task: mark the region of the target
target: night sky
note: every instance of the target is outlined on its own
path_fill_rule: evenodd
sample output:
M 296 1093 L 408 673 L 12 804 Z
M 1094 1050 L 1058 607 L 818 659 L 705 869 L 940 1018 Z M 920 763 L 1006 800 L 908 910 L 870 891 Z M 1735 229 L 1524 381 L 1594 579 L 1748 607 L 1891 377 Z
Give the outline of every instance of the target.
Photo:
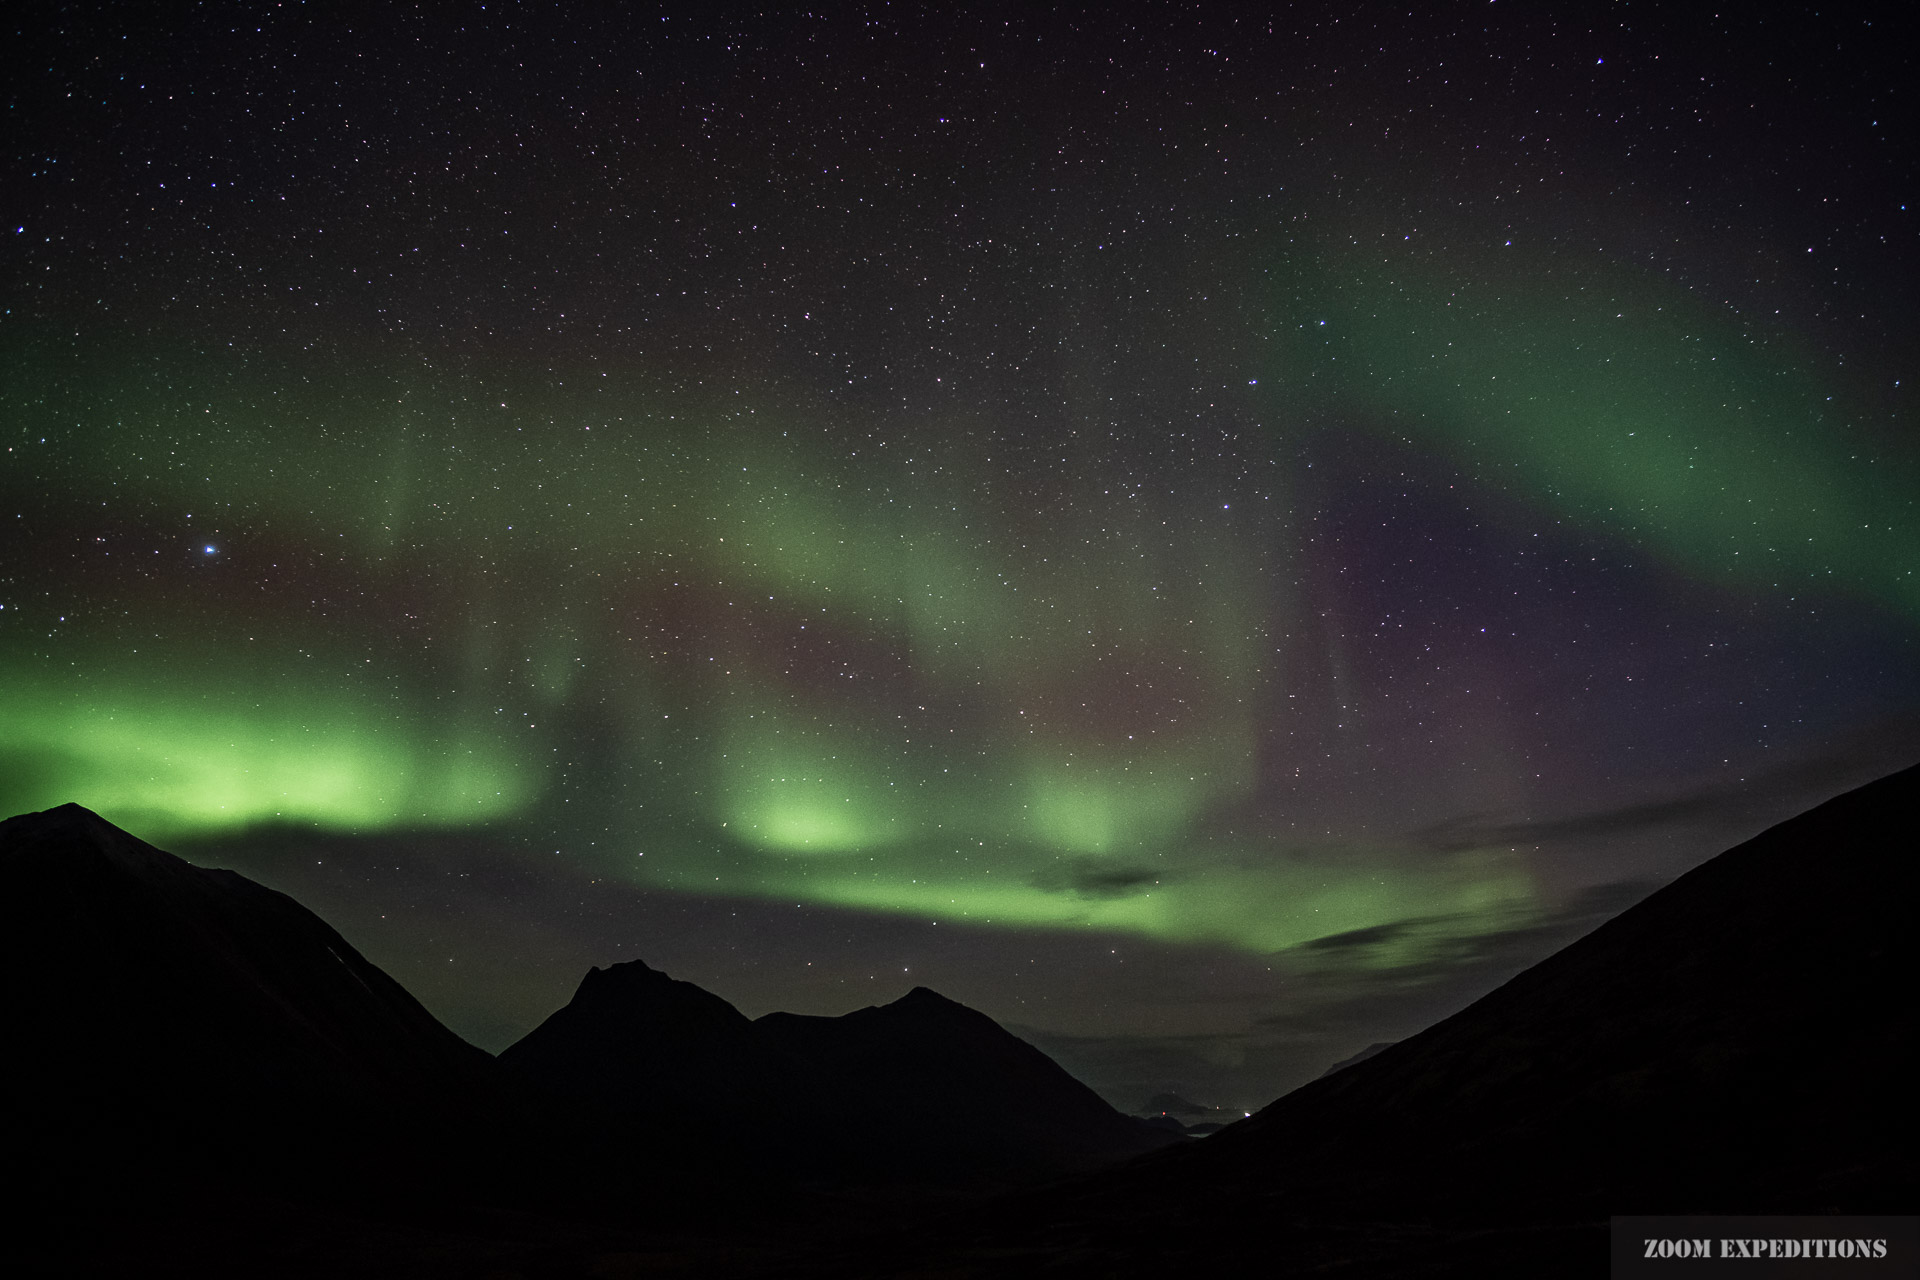
M 79 802 L 161 846 L 293 892 L 477 1044 L 498 1050 L 564 1001 L 588 965 L 640 958 L 758 1012 L 838 1013 L 928 985 L 1025 1033 L 1124 1107 L 1159 1089 L 1252 1108 L 1371 1042 L 1409 1035 L 1769 821 L 1920 757 L 1920 446 L 1916 445 L 1915 67 L 1872 10 L 1762 17 L 1749 6 L 1498 4 L 1300 6 L 1259 22 L 1242 6 L 826 6 L 822 12 L 596 6 L 40 5 L 11 7 L 0 181 L 0 811 Z

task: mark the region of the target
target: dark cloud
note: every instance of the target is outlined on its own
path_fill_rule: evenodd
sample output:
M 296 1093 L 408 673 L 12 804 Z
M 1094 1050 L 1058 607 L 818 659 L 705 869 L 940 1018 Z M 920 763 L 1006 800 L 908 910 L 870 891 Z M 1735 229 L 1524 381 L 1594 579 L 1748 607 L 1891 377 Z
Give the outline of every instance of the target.
M 1495 822 L 1486 814 L 1468 814 L 1412 833 L 1414 842 L 1435 852 L 1454 853 L 1491 846 L 1536 846 L 1636 832 L 1648 828 L 1696 822 L 1709 815 L 1725 818 L 1731 811 L 1750 803 L 1743 789 L 1712 789 L 1693 795 L 1563 818 L 1528 822 Z
M 1319 938 L 1304 944 L 1306 949 L 1312 951 L 1336 951 L 1370 947 L 1403 935 L 1413 927 L 1414 921 L 1400 921 L 1370 927 L 1352 930 Z
M 1507 927 L 1487 928 L 1484 917 L 1459 915 L 1418 917 L 1314 940 L 1298 950 L 1309 953 L 1335 953 L 1326 959 L 1337 965 L 1354 958 L 1372 962 L 1403 985 L 1420 983 L 1464 971 L 1535 963 L 1652 893 L 1659 886 L 1651 881 L 1636 879 L 1584 887 L 1558 908 Z M 1377 951 L 1381 954 L 1362 956 L 1358 953 Z
M 1808 807 L 1817 800 L 1892 772 L 1920 756 L 1920 718 L 1902 717 L 1884 720 L 1830 747 L 1749 776 L 1735 783 L 1705 785 L 1660 799 L 1544 820 L 1498 821 L 1486 814 L 1468 814 L 1418 830 L 1408 837 L 1417 846 L 1440 854 L 1494 846 L 1552 846 L 1618 839 L 1652 831 L 1677 828 L 1758 829 Z
M 1255 1020 L 1259 1032 L 1302 1044 L 1352 1044 L 1355 1051 L 1376 1040 L 1403 1038 L 1459 1009 L 1638 902 L 1658 887 L 1647 880 L 1629 880 L 1587 887 L 1556 910 L 1489 930 L 1483 919 L 1463 916 L 1422 917 L 1315 941 L 1288 953 L 1307 962 L 1312 995 Z
M 1030 881 L 1037 887 L 1051 891 L 1071 893 L 1084 898 L 1110 899 L 1129 897 L 1144 893 L 1170 878 L 1163 869 L 1113 864 L 1095 859 L 1065 859 L 1036 873 Z
M 1658 886 L 1649 880 L 1626 880 L 1581 888 L 1556 910 L 1489 930 L 1484 916 L 1429 915 L 1334 935 L 1270 957 L 1282 981 L 1268 995 L 1222 993 L 1218 1010 L 1244 1009 L 1245 1024 L 1227 1029 L 1174 1034 L 1068 1035 L 1025 1024 L 1013 1028 L 1119 1106 L 1129 1110 L 1156 1092 L 1173 1092 L 1201 1104 L 1255 1109 L 1376 1042 L 1406 1038 L 1465 1006 L 1646 896 Z

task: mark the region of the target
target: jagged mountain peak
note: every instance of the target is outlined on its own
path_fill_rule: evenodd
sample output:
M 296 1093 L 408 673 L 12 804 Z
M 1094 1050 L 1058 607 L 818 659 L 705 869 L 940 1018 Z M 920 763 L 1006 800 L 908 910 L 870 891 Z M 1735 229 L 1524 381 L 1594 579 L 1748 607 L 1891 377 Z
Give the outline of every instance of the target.
M 700 1016 L 745 1025 L 749 1022 L 729 1002 L 694 983 L 675 978 L 639 959 L 603 967 L 593 966 L 583 978 L 567 1010 L 592 1014 L 656 1016 Z

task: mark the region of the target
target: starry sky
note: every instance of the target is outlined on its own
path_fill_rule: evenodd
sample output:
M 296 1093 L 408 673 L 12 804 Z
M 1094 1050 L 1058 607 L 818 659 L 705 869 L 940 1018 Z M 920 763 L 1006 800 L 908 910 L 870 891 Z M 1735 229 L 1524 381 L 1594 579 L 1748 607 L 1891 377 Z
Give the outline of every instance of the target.
M 0 808 L 11 814 L 73 800 L 194 861 L 235 867 L 312 905 L 470 1040 L 498 1050 L 564 1001 L 586 966 L 641 957 L 757 1012 L 837 1013 L 929 985 L 1022 1031 L 1124 1107 L 1167 1087 L 1214 1105 L 1255 1107 L 1371 1042 L 1410 1035 L 1762 825 L 1920 757 L 1920 448 L 1915 445 L 1914 69 L 1887 11 L 1498 3 L 1294 5 L 1262 20 L 1235 5 L 686 7 L 25 4 L 11 11 L 0 203 Z

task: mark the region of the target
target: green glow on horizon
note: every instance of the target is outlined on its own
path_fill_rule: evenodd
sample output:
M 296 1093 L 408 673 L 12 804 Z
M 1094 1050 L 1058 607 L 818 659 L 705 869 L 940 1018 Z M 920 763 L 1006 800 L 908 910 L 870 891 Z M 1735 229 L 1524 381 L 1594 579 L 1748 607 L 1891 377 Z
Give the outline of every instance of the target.
M 912 817 L 891 779 L 886 778 L 856 734 L 830 728 L 802 726 L 767 710 L 736 718 L 722 738 L 725 745 L 717 780 L 728 832 L 760 849 L 799 854 L 849 853 L 903 840 L 915 833 Z
M 1056 887 L 1023 863 L 1033 850 L 984 851 L 979 861 L 934 857 L 926 848 L 902 847 L 884 857 L 851 862 L 763 863 L 723 886 L 730 892 L 776 899 L 798 895 L 823 904 L 996 928 L 1090 929 L 1177 943 L 1220 945 L 1255 953 L 1277 952 L 1331 936 L 1411 920 L 1430 920 L 1461 933 L 1524 916 L 1538 906 L 1535 883 L 1518 858 L 1491 850 L 1424 864 L 1382 848 L 1344 856 L 1338 861 L 1271 858 L 1237 864 L 1199 863 L 1199 871 L 1175 856 L 1165 877 L 1109 894 Z M 1369 963 L 1388 964 L 1410 959 L 1421 938 L 1389 941 L 1367 953 Z
M 494 742 L 475 734 L 438 737 L 380 715 L 367 704 L 291 690 L 262 698 L 260 690 L 223 688 L 217 676 L 202 671 L 190 696 L 151 684 L 96 679 L 64 688 L 0 681 L 8 718 L 7 763 L 39 762 L 10 768 L 3 802 L 8 813 L 42 809 L 73 801 L 160 838 L 236 829 L 268 821 L 310 822 L 339 831 L 363 831 L 412 826 L 458 826 L 497 821 L 521 811 L 536 791 L 524 762 L 512 761 Z M 169 683 L 185 683 L 177 670 Z
M 635 809 L 682 812 L 694 825 L 648 836 L 644 882 L 1016 928 L 1086 928 L 1267 951 L 1404 917 L 1526 900 L 1531 889 L 1516 868 L 1345 865 L 1242 862 L 1188 872 L 1204 821 L 1253 795 L 1256 695 L 1273 682 L 1276 583 L 1260 567 L 1286 512 L 1194 509 L 1186 491 L 1126 489 L 1042 521 L 998 507 L 965 433 L 931 433 L 905 457 L 848 462 L 751 399 L 669 392 L 636 377 L 596 380 L 588 391 L 494 385 L 472 376 L 273 377 L 201 356 L 176 361 L 166 388 L 145 385 L 134 362 L 92 380 L 77 406 L 42 387 L 44 403 L 110 422 L 141 421 L 174 452 L 167 467 L 139 465 L 140 447 L 76 457 L 75 482 L 119 494 L 123 520 L 171 534 L 183 511 L 220 512 L 238 556 L 254 545 L 311 548 L 316 572 L 363 587 L 380 608 L 306 613 L 304 593 L 259 646 L 257 623 L 208 634 L 224 599 L 132 599 L 126 609 L 169 636 L 171 662 L 129 661 L 99 629 L 71 677 L 18 652 L 0 670 L 13 687 L 17 748 L 58 762 L 15 790 L 16 809 L 76 800 L 165 836 L 300 820 L 347 830 L 564 820 L 550 801 L 550 765 L 568 708 L 620 707 L 632 777 L 656 776 L 670 750 L 677 794 L 647 795 Z M 795 674 L 781 671 L 783 645 L 821 645 Z M 674 668 L 656 636 L 692 645 L 693 663 Z M 192 478 L 235 500 L 216 509 Z
M 275 818 L 348 829 L 572 820 L 553 789 L 568 714 L 610 727 L 567 798 L 589 797 L 608 758 L 643 795 L 573 843 L 619 844 L 648 820 L 645 882 L 1015 928 L 1089 928 L 1264 952 L 1414 917 L 1505 918 L 1535 901 L 1522 864 L 1493 856 L 1414 859 L 1377 847 L 1308 862 L 1254 843 L 1221 862 L 1208 834 L 1256 796 L 1263 698 L 1297 677 L 1280 668 L 1293 571 L 1307 554 L 1284 510 L 1233 511 L 1181 485 L 1103 489 L 1038 519 L 996 498 L 994 464 L 963 431 L 929 423 L 892 456 L 852 460 L 778 395 L 670 389 L 632 373 L 583 383 L 450 372 L 264 373 L 203 354 L 172 357 L 164 389 L 133 360 L 80 387 L 23 381 L 15 396 L 50 423 L 140 423 L 173 454 L 150 466 L 131 428 L 123 449 L 73 450 L 59 484 L 115 497 L 114 519 L 157 541 L 217 517 L 263 577 L 283 558 L 361 604 L 312 610 L 304 589 L 281 593 L 270 652 L 228 671 L 258 628 L 217 630 L 224 607 L 245 618 L 258 585 L 226 580 L 205 598 L 150 597 L 128 579 L 102 589 L 85 645 L 56 657 L 19 642 L 0 656 L 14 754 L 39 759 L 10 786 L 15 809 L 75 800 L 163 833 L 225 830 Z M 1495 287 L 1361 262 L 1315 303 L 1335 331 L 1267 385 L 1286 397 L 1319 386 L 1342 419 L 1426 441 L 1549 512 L 1635 540 L 1705 577 L 1746 582 L 1784 567 L 1912 606 L 1912 534 L 1888 532 L 1890 509 L 1822 433 L 1812 380 L 1771 370 L 1713 317 L 1667 315 L 1658 285 L 1622 273 L 1561 297 L 1536 281 Z M 108 619 L 125 615 L 170 635 L 170 666 L 123 658 Z
M 1071 759 L 1054 759 L 1036 753 L 1026 764 L 1026 833 L 1040 845 L 1066 853 L 1103 855 L 1132 850 L 1164 848 L 1177 841 L 1209 808 L 1241 799 L 1253 789 L 1251 727 L 1222 714 L 1215 735 L 1203 742 L 1177 743 L 1159 750 L 1145 749 L 1112 759 L 1082 752 Z

